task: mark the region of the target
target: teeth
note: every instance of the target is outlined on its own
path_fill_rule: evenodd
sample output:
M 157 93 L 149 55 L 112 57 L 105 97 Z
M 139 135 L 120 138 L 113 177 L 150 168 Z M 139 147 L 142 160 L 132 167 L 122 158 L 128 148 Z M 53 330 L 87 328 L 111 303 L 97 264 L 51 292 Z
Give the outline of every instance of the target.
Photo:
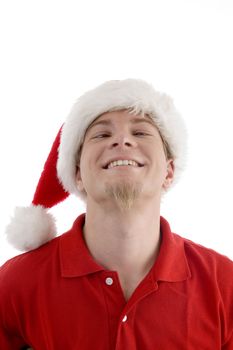
M 130 160 L 119 160 L 111 162 L 108 166 L 108 170 L 110 168 L 112 168 L 116 166 L 120 166 L 125 165 L 123 166 L 129 165 L 138 167 L 139 166 L 138 163 L 134 162 L 136 161 Z

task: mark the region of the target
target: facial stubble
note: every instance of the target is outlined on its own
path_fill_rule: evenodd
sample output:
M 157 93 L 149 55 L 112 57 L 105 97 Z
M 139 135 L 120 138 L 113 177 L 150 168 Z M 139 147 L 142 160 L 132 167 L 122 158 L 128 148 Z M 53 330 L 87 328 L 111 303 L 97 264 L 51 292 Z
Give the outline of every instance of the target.
M 105 192 L 108 196 L 110 198 L 114 200 L 122 212 L 130 210 L 132 208 L 136 201 L 139 197 L 142 191 L 142 184 L 140 183 L 135 183 L 127 181 L 120 181 L 122 182 L 111 184 L 112 183 L 107 183 L 105 188 Z

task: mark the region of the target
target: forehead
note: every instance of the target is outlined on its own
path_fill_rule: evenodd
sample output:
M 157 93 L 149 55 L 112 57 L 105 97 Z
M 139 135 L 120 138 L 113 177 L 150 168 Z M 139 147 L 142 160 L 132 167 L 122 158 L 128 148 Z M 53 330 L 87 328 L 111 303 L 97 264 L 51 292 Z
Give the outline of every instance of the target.
M 96 126 L 100 125 L 105 126 L 111 126 L 115 124 L 121 123 L 122 121 L 127 123 L 134 124 L 146 123 L 156 128 L 156 125 L 154 121 L 149 115 L 145 114 L 146 115 L 138 114 L 133 114 L 126 110 L 120 110 L 122 111 L 117 111 L 107 112 L 96 118 L 89 126 L 87 130 L 89 130 Z

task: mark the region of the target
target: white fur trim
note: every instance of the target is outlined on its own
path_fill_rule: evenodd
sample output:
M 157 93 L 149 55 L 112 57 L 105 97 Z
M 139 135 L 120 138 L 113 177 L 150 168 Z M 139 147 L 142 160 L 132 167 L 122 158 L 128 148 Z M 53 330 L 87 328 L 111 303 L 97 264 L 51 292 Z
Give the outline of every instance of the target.
M 56 236 L 56 230 L 55 221 L 52 215 L 48 213 L 44 207 L 40 206 L 33 206 L 28 207 L 16 207 L 15 210 L 14 216 L 9 224 L 6 229 L 7 241 L 17 249 L 21 251 L 27 251 L 35 249 L 43 244 L 47 242 Z
M 175 184 L 184 168 L 186 160 L 187 140 L 186 128 L 182 118 L 176 109 L 171 98 L 165 94 L 155 91 L 154 88 L 143 80 L 127 79 L 121 81 L 115 80 L 107 82 L 88 92 L 79 98 L 73 107 L 62 129 L 57 166 L 58 176 L 65 190 L 78 196 L 85 200 L 84 194 L 78 191 L 75 177 L 76 171 L 76 158 L 77 152 L 84 139 L 85 132 L 90 124 L 98 117 L 102 114 L 109 111 L 124 109 L 128 109 L 136 114 L 145 113 L 149 114 L 154 120 L 161 133 L 169 145 L 174 158 L 175 174 L 173 183 Z

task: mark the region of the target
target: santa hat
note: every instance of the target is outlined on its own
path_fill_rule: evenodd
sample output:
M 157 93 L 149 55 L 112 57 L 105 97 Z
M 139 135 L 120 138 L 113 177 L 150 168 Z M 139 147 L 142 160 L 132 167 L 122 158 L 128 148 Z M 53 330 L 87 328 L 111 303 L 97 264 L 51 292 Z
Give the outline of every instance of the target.
M 173 184 L 176 183 L 185 165 L 186 143 L 187 135 L 185 126 L 183 120 L 175 107 L 171 98 L 165 94 L 155 91 L 153 87 L 145 81 L 132 79 L 116 80 L 106 82 L 81 96 L 74 105 L 66 121 L 61 128 L 58 133 L 52 147 L 37 186 L 32 203 L 30 207 L 19 207 L 15 209 L 15 214 L 6 230 L 8 240 L 16 249 L 25 251 L 34 249 L 47 242 L 56 236 L 56 231 L 55 220 L 47 210 L 67 198 L 70 194 L 74 194 L 85 201 L 85 192 L 79 192 L 76 181 L 77 154 L 84 139 L 85 133 L 89 125 L 97 118 L 104 113 L 107 112 L 126 109 L 136 114 L 148 114 L 155 122 L 162 137 L 167 143 L 174 162 L 175 171 Z

